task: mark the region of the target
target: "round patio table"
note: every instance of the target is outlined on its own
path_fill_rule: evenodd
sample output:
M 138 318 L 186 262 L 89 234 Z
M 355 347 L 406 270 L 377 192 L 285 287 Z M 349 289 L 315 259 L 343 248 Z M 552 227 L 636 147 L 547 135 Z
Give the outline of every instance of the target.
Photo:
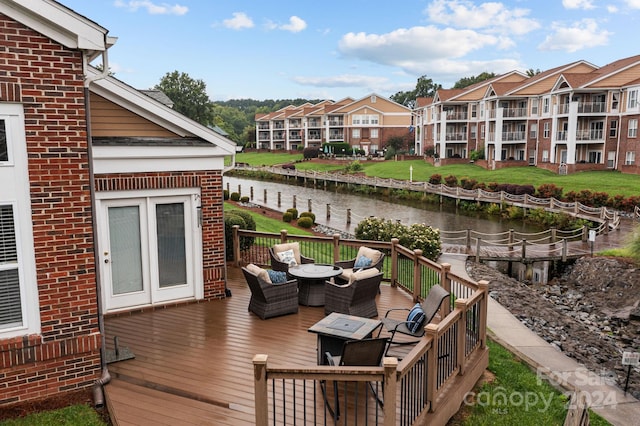
M 325 301 L 324 284 L 327 279 L 340 275 L 344 271 L 341 267 L 329 264 L 308 263 L 289 267 L 288 274 L 297 279 L 298 283 L 298 296 L 299 304 L 310 306 L 324 306 Z

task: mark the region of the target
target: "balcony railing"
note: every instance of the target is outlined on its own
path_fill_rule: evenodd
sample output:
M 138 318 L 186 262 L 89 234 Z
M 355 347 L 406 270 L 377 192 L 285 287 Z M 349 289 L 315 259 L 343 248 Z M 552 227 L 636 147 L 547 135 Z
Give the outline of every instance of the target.
M 336 127 L 337 126 L 344 126 L 344 120 L 329 120 L 329 125 L 332 126 Z
M 568 132 L 566 131 L 560 131 L 556 133 L 556 140 L 561 141 L 566 141 L 568 138 Z
M 600 141 L 604 140 L 604 130 L 579 130 L 576 134 L 576 140 L 583 141 Z
M 515 118 L 526 117 L 527 115 L 527 109 L 525 108 L 506 108 L 504 109 L 503 110 L 503 117 L 506 118 Z
M 446 114 L 446 119 L 449 120 L 467 120 L 468 116 L 468 112 L 463 112 L 447 111 Z
M 269 123 L 259 123 L 258 125 L 258 129 L 261 130 L 268 130 L 269 128 Z
M 526 132 L 522 131 L 517 131 L 513 132 L 502 132 L 502 140 L 505 141 L 525 141 L 526 139 Z
M 602 113 L 606 112 L 606 102 L 580 102 L 578 106 L 578 113 L 582 114 L 582 113 L 586 114 L 593 113 Z
M 467 136 L 466 133 L 458 132 L 460 133 L 447 133 L 445 136 L 445 140 L 448 141 L 463 141 L 467 140 Z
M 281 242 L 298 241 L 302 252 L 313 257 L 317 262 L 332 263 L 355 254 L 361 244 L 389 253 L 383 270 L 391 285 L 403 288 L 416 301 L 424 299 L 433 285 L 438 284 L 454 295 L 440 310 L 440 323 L 425 325 L 426 336 L 399 362 L 394 358 L 385 358 L 382 367 L 336 367 L 330 366 L 290 367 L 270 367 L 267 355 L 258 354 L 254 358 L 256 425 L 267 426 L 287 417 L 304 418 L 303 424 L 326 424 L 326 414 L 317 406 L 323 406 L 319 390 L 322 382 L 333 381 L 350 382 L 349 386 L 344 385 L 341 398 L 349 409 L 348 417 L 359 419 L 357 424 L 393 425 L 444 424 L 460 406 L 462 395 L 471 390 L 488 365 L 488 354 L 486 343 L 488 281 L 474 282 L 452 273 L 449 265 L 435 263 L 422 256 L 421 250 L 411 250 L 400 245 L 397 239 L 387 242 L 342 239 L 338 237 L 290 236 L 284 231 L 280 234 L 241 230 L 235 225 L 233 231 L 234 264 L 247 263 L 263 264 L 269 260 L 264 254 L 267 248 Z M 378 406 L 367 392 L 356 390 L 359 382 L 371 382 L 379 389 L 383 389 L 384 405 Z M 251 239 L 251 247 L 240 252 L 242 238 Z

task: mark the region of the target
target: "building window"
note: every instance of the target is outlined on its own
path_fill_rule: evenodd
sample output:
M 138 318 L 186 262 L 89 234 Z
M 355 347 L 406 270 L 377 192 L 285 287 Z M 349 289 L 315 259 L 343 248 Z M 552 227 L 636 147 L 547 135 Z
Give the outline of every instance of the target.
M 537 137 L 538 124 L 536 123 L 531 123 L 530 128 L 530 138 L 532 139 L 536 139 Z
M 615 138 L 617 135 L 618 121 L 616 120 L 611 120 L 610 125 L 609 133 L 609 137 Z
M 379 117 L 378 115 L 368 114 L 370 115 L 364 114 L 366 115 L 354 115 L 352 119 L 352 124 L 357 125 L 378 125 L 379 121 Z
M 476 118 L 477 116 L 477 104 L 472 104 L 471 109 L 471 118 Z
M 542 110 L 543 114 L 549 114 L 550 110 L 550 98 L 548 97 L 544 97 L 543 100 L 543 105 Z
M 370 132 L 370 138 L 375 139 L 377 139 L 379 136 L 379 129 L 371 129 Z
M 634 165 L 635 163 L 635 151 L 627 151 L 625 157 L 625 165 Z
M 531 102 L 531 114 L 535 116 L 539 115 L 538 114 L 538 102 L 539 104 L 538 98 L 533 98 Z
M 627 108 L 630 109 L 634 109 L 637 107 L 638 103 L 638 91 L 636 90 L 630 90 L 628 93 L 628 101 Z
M 542 162 L 549 162 L 549 151 L 547 150 L 543 150 L 542 153 Z
M 6 128 L 4 120 L 0 120 L 0 162 L 7 162 L 9 159 L 8 146 L 6 134 Z
M 629 120 L 628 129 L 628 137 L 633 138 L 635 138 L 637 135 L 638 120 L 636 119 L 631 119 Z
M 543 137 L 545 138 L 549 138 L 550 134 L 550 129 L 549 122 L 545 122 L 543 128 Z
M 355 138 L 360 138 L 360 129 L 352 129 L 352 137 Z
M 19 327 L 23 327 L 23 307 L 19 274 L 18 252 L 13 207 L 10 205 L 2 205 L 0 208 L 0 241 L 3 241 L 0 245 L 0 331 L 4 329 Z

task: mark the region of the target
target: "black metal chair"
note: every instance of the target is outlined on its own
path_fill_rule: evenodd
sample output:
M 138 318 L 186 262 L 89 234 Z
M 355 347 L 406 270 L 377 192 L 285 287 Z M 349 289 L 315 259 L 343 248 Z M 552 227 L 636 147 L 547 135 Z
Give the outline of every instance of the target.
M 373 338 L 369 339 L 346 341 L 343 346 L 341 356 L 335 356 L 328 352 L 325 353 L 327 364 L 333 366 L 380 366 L 388 343 L 388 338 Z M 326 393 L 326 383 L 322 380 L 321 387 L 326 405 L 332 417 L 337 421 L 340 415 L 339 403 L 338 382 L 334 380 L 334 400 L 335 412 L 331 407 L 328 401 Z M 383 407 L 383 402 L 372 383 L 367 382 L 378 404 Z
M 418 325 L 413 321 L 408 320 L 408 317 L 402 320 L 389 318 L 390 313 L 396 311 L 411 311 L 411 309 L 403 308 L 395 308 L 387 311 L 384 318 L 382 318 L 383 328 L 391 334 L 385 356 L 393 344 L 398 345 L 416 344 L 419 341 L 405 341 L 396 340 L 396 333 L 402 334 L 418 338 L 425 336 L 424 325 L 430 323 L 440 309 L 441 305 L 451 294 L 438 284 L 436 284 L 430 290 L 426 298 L 420 305 L 424 314 L 424 318 Z

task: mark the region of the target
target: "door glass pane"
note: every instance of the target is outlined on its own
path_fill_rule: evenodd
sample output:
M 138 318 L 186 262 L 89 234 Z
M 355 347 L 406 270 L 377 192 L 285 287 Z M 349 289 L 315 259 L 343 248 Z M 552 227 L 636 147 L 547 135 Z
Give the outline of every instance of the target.
M 140 228 L 140 212 L 138 206 L 125 206 L 121 207 L 108 207 L 111 260 L 112 285 L 114 295 L 135 292 L 143 290 L 141 245 Z
M 156 219 L 157 227 L 159 283 L 160 288 L 169 287 L 174 285 L 185 284 L 187 280 L 186 275 L 185 229 L 184 208 L 184 203 L 174 203 L 172 204 L 160 204 L 156 205 Z

